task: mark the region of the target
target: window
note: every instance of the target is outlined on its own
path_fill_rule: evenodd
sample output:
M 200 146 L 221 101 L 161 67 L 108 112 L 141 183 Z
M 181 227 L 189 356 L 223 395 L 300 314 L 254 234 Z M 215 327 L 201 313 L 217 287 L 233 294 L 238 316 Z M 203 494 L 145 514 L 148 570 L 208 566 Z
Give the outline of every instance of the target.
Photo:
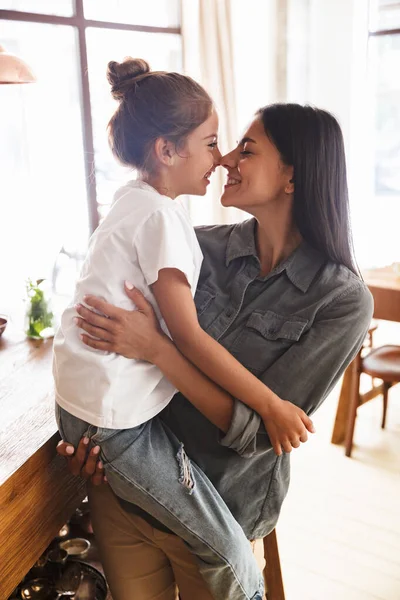
M 386 0 L 375 0 L 372 4 L 371 11 L 370 38 L 369 42 L 370 70 L 373 94 L 375 118 L 375 193 L 382 197 L 397 196 L 400 202 L 400 81 L 397 75 L 399 71 L 400 59 L 400 1 Z
M 118 21 L 124 23 L 157 27 L 179 27 L 180 21 L 179 2 L 167 0 L 149 0 L 132 2 L 132 0 L 99 0 L 85 0 L 84 5 L 86 19 L 95 19 L 103 21 Z
M 146 58 L 153 69 L 182 70 L 182 54 L 180 29 L 179 0 L 148 0 L 142 3 L 120 0 L 111 3 L 104 0 L 2 0 L 0 14 L 0 44 L 27 61 L 38 78 L 34 85 L 0 85 L 0 174 L 1 220 L 0 255 L 9 259 L 2 262 L 2 287 L 0 301 L 0 312 L 12 313 L 18 321 L 23 311 L 24 284 L 27 277 L 50 279 L 61 308 L 69 297 L 86 251 L 88 237 L 105 213 L 122 178 L 126 178 L 127 170 L 117 164 L 108 149 L 106 126 L 115 106 L 105 77 L 108 60 L 121 60 L 128 55 Z
M 368 120 L 363 125 L 364 130 L 360 132 L 362 145 L 367 141 L 371 149 L 370 161 L 366 161 L 364 174 L 359 170 L 359 176 L 370 181 L 371 201 L 360 195 L 360 220 L 365 226 L 362 234 L 364 238 L 362 257 L 365 264 L 369 266 L 384 266 L 400 260 L 398 233 L 400 218 L 400 81 L 397 75 L 400 67 L 400 1 L 386 0 L 370 0 L 370 14 L 368 48 L 368 96 L 365 103 L 368 107 Z M 363 181 L 359 186 L 363 190 Z

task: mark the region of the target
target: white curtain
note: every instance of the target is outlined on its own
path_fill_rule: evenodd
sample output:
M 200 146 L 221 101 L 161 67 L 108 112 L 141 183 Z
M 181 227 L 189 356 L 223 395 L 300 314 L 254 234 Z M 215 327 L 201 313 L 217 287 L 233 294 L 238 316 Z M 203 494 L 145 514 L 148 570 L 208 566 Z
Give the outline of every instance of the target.
M 235 146 L 238 134 L 236 112 L 231 7 L 231 0 L 181 0 L 183 48 L 183 61 L 184 71 L 203 85 L 213 98 L 219 115 L 219 146 L 222 153 L 226 153 Z M 231 223 L 243 219 L 242 213 L 235 209 L 221 207 L 219 200 L 223 186 L 226 182 L 226 171 L 219 167 L 212 177 L 206 197 L 190 197 L 190 212 L 194 224 Z

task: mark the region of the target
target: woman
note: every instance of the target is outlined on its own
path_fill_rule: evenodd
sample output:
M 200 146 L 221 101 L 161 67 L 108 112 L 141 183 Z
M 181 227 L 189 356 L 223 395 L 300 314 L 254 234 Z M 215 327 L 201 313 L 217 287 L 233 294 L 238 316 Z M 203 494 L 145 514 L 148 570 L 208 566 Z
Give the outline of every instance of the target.
M 224 206 L 236 206 L 255 217 L 241 224 L 200 228 L 196 231 L 205 258 L 195 299 L 201 326 L 278 395 L 297 405 L 310 415 L 317 409 L 361 346 L 372 315 L 372 297 L 359 276 L 353 260 L 349 226 L 345 159 L 342 135 L 337 121 L 326 111 L 292 104 L 267 106 L 259 111 L 237 148 L 221 160 L 229 175 L 221 201 Z M 225 502 L 249 539 L 266 536 L 275 525 L 289 484 L 289 453 L 275 456 L 259 416 L 239 401 L 232 399 L 223 406 L 204 400 L 193 403 L 191 381 L 175 347 L 158 329 L 153 313 L 138 291 L 126 289 L 140 310 L 133 313 L 115 308 L 93 297 L 87 303 L 109 319 L 82 308 L 79 326 L 88 333 L 82 337 L 88 346 L 154 362 L 187 397 L 177 394 L 162 416 L 164 422 L 185 446 L 186 452 L 216 488 L 215 504 Z M 92 515 L 110 585 L 115 598 L 173 598 L 175 579 L 183 597 L 209 598 L 208 591 L 182 580 L 178 565 L 191 559 L 181 546 L 179 555 L 165 546 L 165 540 L 176 540 L 148 515 L 131 507 L 120 507 L 104 488 L 91 488 Z M 141 568 L 132 557 L 137 549 L 139 557 L 146 554 L 148 567 Z M 204 506 L 204 527 L 212 518 L 213 507 Z M 72 467 L 82 467 L 82 443 Z M 130 565 L 136 564 L 134 571 L 123 566 L 123 556 L 129 555 Z M 159 569 L 160 575 L 150 578 L 145 574 Z M 216 535 L 223 533 L 222 524 Z

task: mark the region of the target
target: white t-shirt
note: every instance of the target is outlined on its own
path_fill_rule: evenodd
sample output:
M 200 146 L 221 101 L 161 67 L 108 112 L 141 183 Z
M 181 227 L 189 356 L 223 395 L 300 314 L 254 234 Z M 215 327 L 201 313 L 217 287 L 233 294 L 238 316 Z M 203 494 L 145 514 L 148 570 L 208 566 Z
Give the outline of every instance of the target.
M 180 202 L 161 195 L 150 186 L 140 181 L 131 181 L 117 191 L 110 211 L 91 238 L 88 251 L 71 305 L 64 311 L 59 329 L 54 340 L 53 372 L 58 404 L 73 415 L 99 427 L 122 429 L 136 426 L 154 417 L 167 405 L 176 391 L 174 387 L 157 367 L 144 361 L 129 359 L 122 356 L 93 349 L 85 345 L 80 338 L 81 331 L 73 321 L 77 315 L 74 305 L 82 302 L 86 294 L 96 295 L 117 306 L 130 310 L 136 308 L 124 291 L 124 280 L 131 281 L 144 295 L 154 308 L 164 331 L 168 332 L 150 287 L 158 278 L 158 272 L 164 268 L 175 268 L 184 273 L 194 295 L 198 281 L 203 256 L 187 212 Z

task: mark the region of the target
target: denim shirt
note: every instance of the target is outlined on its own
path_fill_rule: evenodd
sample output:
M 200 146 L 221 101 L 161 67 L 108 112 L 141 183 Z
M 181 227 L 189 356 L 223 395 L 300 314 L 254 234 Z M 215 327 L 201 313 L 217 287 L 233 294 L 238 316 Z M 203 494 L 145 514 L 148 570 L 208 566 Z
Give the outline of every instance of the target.
M 239 224 L 203 227 L 197 229 L 197 235 L 204 256 L 204 260 L 195 299 L 200 324 L 207 333 L 217 340 L 247 368 L 282 398 L 291 401 L 310 415 L 320 406 L 360 348 L 368 329 L 373 311 L 372 296 L 363 281 L 345 267 L 332 262 L 304 242 L 284 261 L 266 276 L 259 276 L 260 268 L 255 242 L 255 220 L 251 219 Z M 290 471 L 290 454 L 275 456 L 260 416 L 240 401 L 235 399 L 233 417 L 228 431 L 224 434 L 210 422 L 179 393 L 161 415 L 164 421 L 184 444 L 187 453 L 208 476 L 250 539 L 263 537 L 275 527 L 289 485 Z

